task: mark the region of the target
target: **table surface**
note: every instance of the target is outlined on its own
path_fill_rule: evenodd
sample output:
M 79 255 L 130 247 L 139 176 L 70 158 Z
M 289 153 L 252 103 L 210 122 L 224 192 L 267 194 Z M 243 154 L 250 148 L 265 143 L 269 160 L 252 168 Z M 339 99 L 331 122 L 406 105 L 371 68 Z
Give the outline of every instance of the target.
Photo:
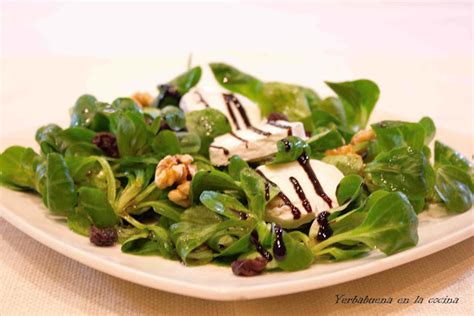
M 10 144 L 9 137 L 26 131 L 33 136 L 37 127 L 51 122 L 68 123 L 67 109 L 79 95 L 85 92 L 94 94 L 104 101 L 145 89 L 152 90 L 157 83 L 166 81 L 185 66 L 189 52 L 193 52 L 194 62 L 220 60 L 231 63 L 264 79 L 301 83 L 315 88 L 323 95 L 329 95 L 323 80 L 339 81 L 365 77 L 375 80 L 383 91 L 376 111 L 388 111 L 418 117 L 429 114 L 440 127 L 465 133 L 473 133 L 472 72 L 472 2 L 441 3 L 383 3 L 365 0 L 363 4 L 252 4 L 238 5 L 196 4 L 108 3 L 40 4 L 6 1 L 2 6 L 2 77 L 0 134 L 1 150 Z M 133 284 L 91 269 L 51 250 L 25 235 L 0 218 L 0 315 L 59 314 L 167 314 L 171 315 L 300 314 L 397 314 L 462 315 L 473 309 L 473 238 L 420 260 L 362 279 L 323 289 L 285 296 L 242 302 L 213 302 L 171 294 Z M 409 304 L 336 304 L 336 295 L 409 298 Z M 429 304 L 429 298 L 459 297 L 458 304 Z M 451 145 L 472 154 L 472 147 L 449 139 Z M 229 23 L 229 11 L 235 19 L 243 16 L 246 23 Z M 423 304 L 412 304 L 417 295 L 425 299 Z

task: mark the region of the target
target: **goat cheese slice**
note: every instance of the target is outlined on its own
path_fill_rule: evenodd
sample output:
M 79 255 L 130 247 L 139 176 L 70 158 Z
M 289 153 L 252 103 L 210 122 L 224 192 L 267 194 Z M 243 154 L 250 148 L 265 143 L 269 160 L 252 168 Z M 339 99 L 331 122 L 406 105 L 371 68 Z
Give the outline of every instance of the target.
M 286 137 L 290 134 L 302 138 L 306 137 L 302 122 L 271 121 L 273 122 L 265 122 L 254 127 L 257 129 L 250 128 L 236 131 L 215 138 L 209 149 L 211 164 L 219 166 L 227 165 L 231 156 L 237 155 L 244 160 L 249 161 L 253 161 L 260 160 L 277 152 L 276 142 Z
M 331 202 L 331 206 L 326 202 L 316 190 L 314 186 L 314 181 L 298 161 L 274 165 L 263 165 L 257 168 L 257 171 L 280 189 L 281 193 L 268 203 L 266 211 L 266 221 L 278 223 L 284 228 L 295 228 L 311 221 L 316 217 L 318 213 L 325 211 L 330 211 L 338 206 L 336 195 L 336 190 L 339 183 L 344 176 L 336 167 L 318 160 L 310 159 L 308 163 L 321 187 Z M 300 212 L 299 219 L 295 215 L 290 203 Z M 286 198 L 289 203 L 285 202 Z

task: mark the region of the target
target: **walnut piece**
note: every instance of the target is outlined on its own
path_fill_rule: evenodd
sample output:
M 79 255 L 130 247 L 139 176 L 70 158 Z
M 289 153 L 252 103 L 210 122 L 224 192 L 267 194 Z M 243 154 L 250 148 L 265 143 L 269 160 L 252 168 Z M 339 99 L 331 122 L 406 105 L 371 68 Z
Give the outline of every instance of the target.
M 137 92 L 130 97 L 137 102 L 141 107 L 147 107 L 152 105 L 154 99 L 152 95 L 150 93 L 146 92 Z
M 176 204 L 185 207 L 189 207 L 191 203 L 190 202 L 189 198 L 190 188 L 191 181 L 187 181 L 177 186 L 177 188 L 169 192 L 168 195 L 169 200 L 170 200 Z
M 352 138 L 350 144 L 346 145 L 333 149 L 326 150 L 325 153 L 327 155 L 359 155 L 360 151 L 356 149 L 359 144 L 375 139 L 376 135 L 372 129 L 362 130 L 356 133 Z
M 353 146 L 350 144 L 348 145 L 346 145 L 333 149 L 326 150 L 325 153 L 327 155 L 347 155 L 352 154 L 356 155 L 357 154 L 354 150 Z
M 356 145 L 370 140 L 375 139 L 375 134 L 373 130 L 372 129 L 368 129 L 366 130 L 362 130 L 358 132 L 352 137 L 351 142 L 352 145 Z
M 193 160 L 192 156 L 188 155 L 176 155 L 172 156 L 168 155 L 161 160 L 157 166 L 155 174 L 155 184 L 160 189 L 164 189 L 172 186 L 176 184 L 178 186 L 168 193 L 168 199 L 177 204 L 185 207 L 190 206 L 189 195 L 191 180 L 196 172 L 196 167 L 192 164 Z

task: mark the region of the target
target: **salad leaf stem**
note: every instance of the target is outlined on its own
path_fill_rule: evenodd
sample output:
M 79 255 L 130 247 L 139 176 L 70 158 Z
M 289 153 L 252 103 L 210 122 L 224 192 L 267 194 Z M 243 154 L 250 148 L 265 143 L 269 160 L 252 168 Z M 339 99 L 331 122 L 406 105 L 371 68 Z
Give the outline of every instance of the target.
M 116 193 L 116 187 L 114 174 L 107 160 L 102 157 L 97 156 L 96 159 L 97 161 L 101 166 L 103 170 L 107 180 L 107 194 L 108 200 L 111 205 L 115 205 Z

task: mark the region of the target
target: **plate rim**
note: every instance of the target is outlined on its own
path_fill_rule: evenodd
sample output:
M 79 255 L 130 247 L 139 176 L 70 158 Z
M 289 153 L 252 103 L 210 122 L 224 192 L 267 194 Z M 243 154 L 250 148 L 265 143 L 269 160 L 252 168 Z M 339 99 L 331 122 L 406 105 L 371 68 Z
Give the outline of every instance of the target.
M 365 264 L 325 274 L 298 280 L 288 280 L 277 283 L 262 284 L 246 286 L 243 292 L 241 287 L 214 288 L 190 282 L 186 282 L 158 275 L 152 275 L 137 269 L 125 266 L 98 256 L 92 255 L 86 251 L 68 244 L 29 223 L 0 203 L 0 215 L 9 223 L 27 235 L 49 248 L 65 256 L 91 268 L 124 280 L 159 290 L 181 295 L 210 300 L 225 301 L 247 300 L 292 294 L 322 288 L 355 280 L 397 267 L 435 253 L 474 236 L 474 223 L 467 225 L 461 229 L 434 241 L 426 243 L 390 256 L 383 257 Z M 318 283 L 314 284 L 314 277 L 318 278 Z M 5 187 L 0 190 L 7 190 Z

